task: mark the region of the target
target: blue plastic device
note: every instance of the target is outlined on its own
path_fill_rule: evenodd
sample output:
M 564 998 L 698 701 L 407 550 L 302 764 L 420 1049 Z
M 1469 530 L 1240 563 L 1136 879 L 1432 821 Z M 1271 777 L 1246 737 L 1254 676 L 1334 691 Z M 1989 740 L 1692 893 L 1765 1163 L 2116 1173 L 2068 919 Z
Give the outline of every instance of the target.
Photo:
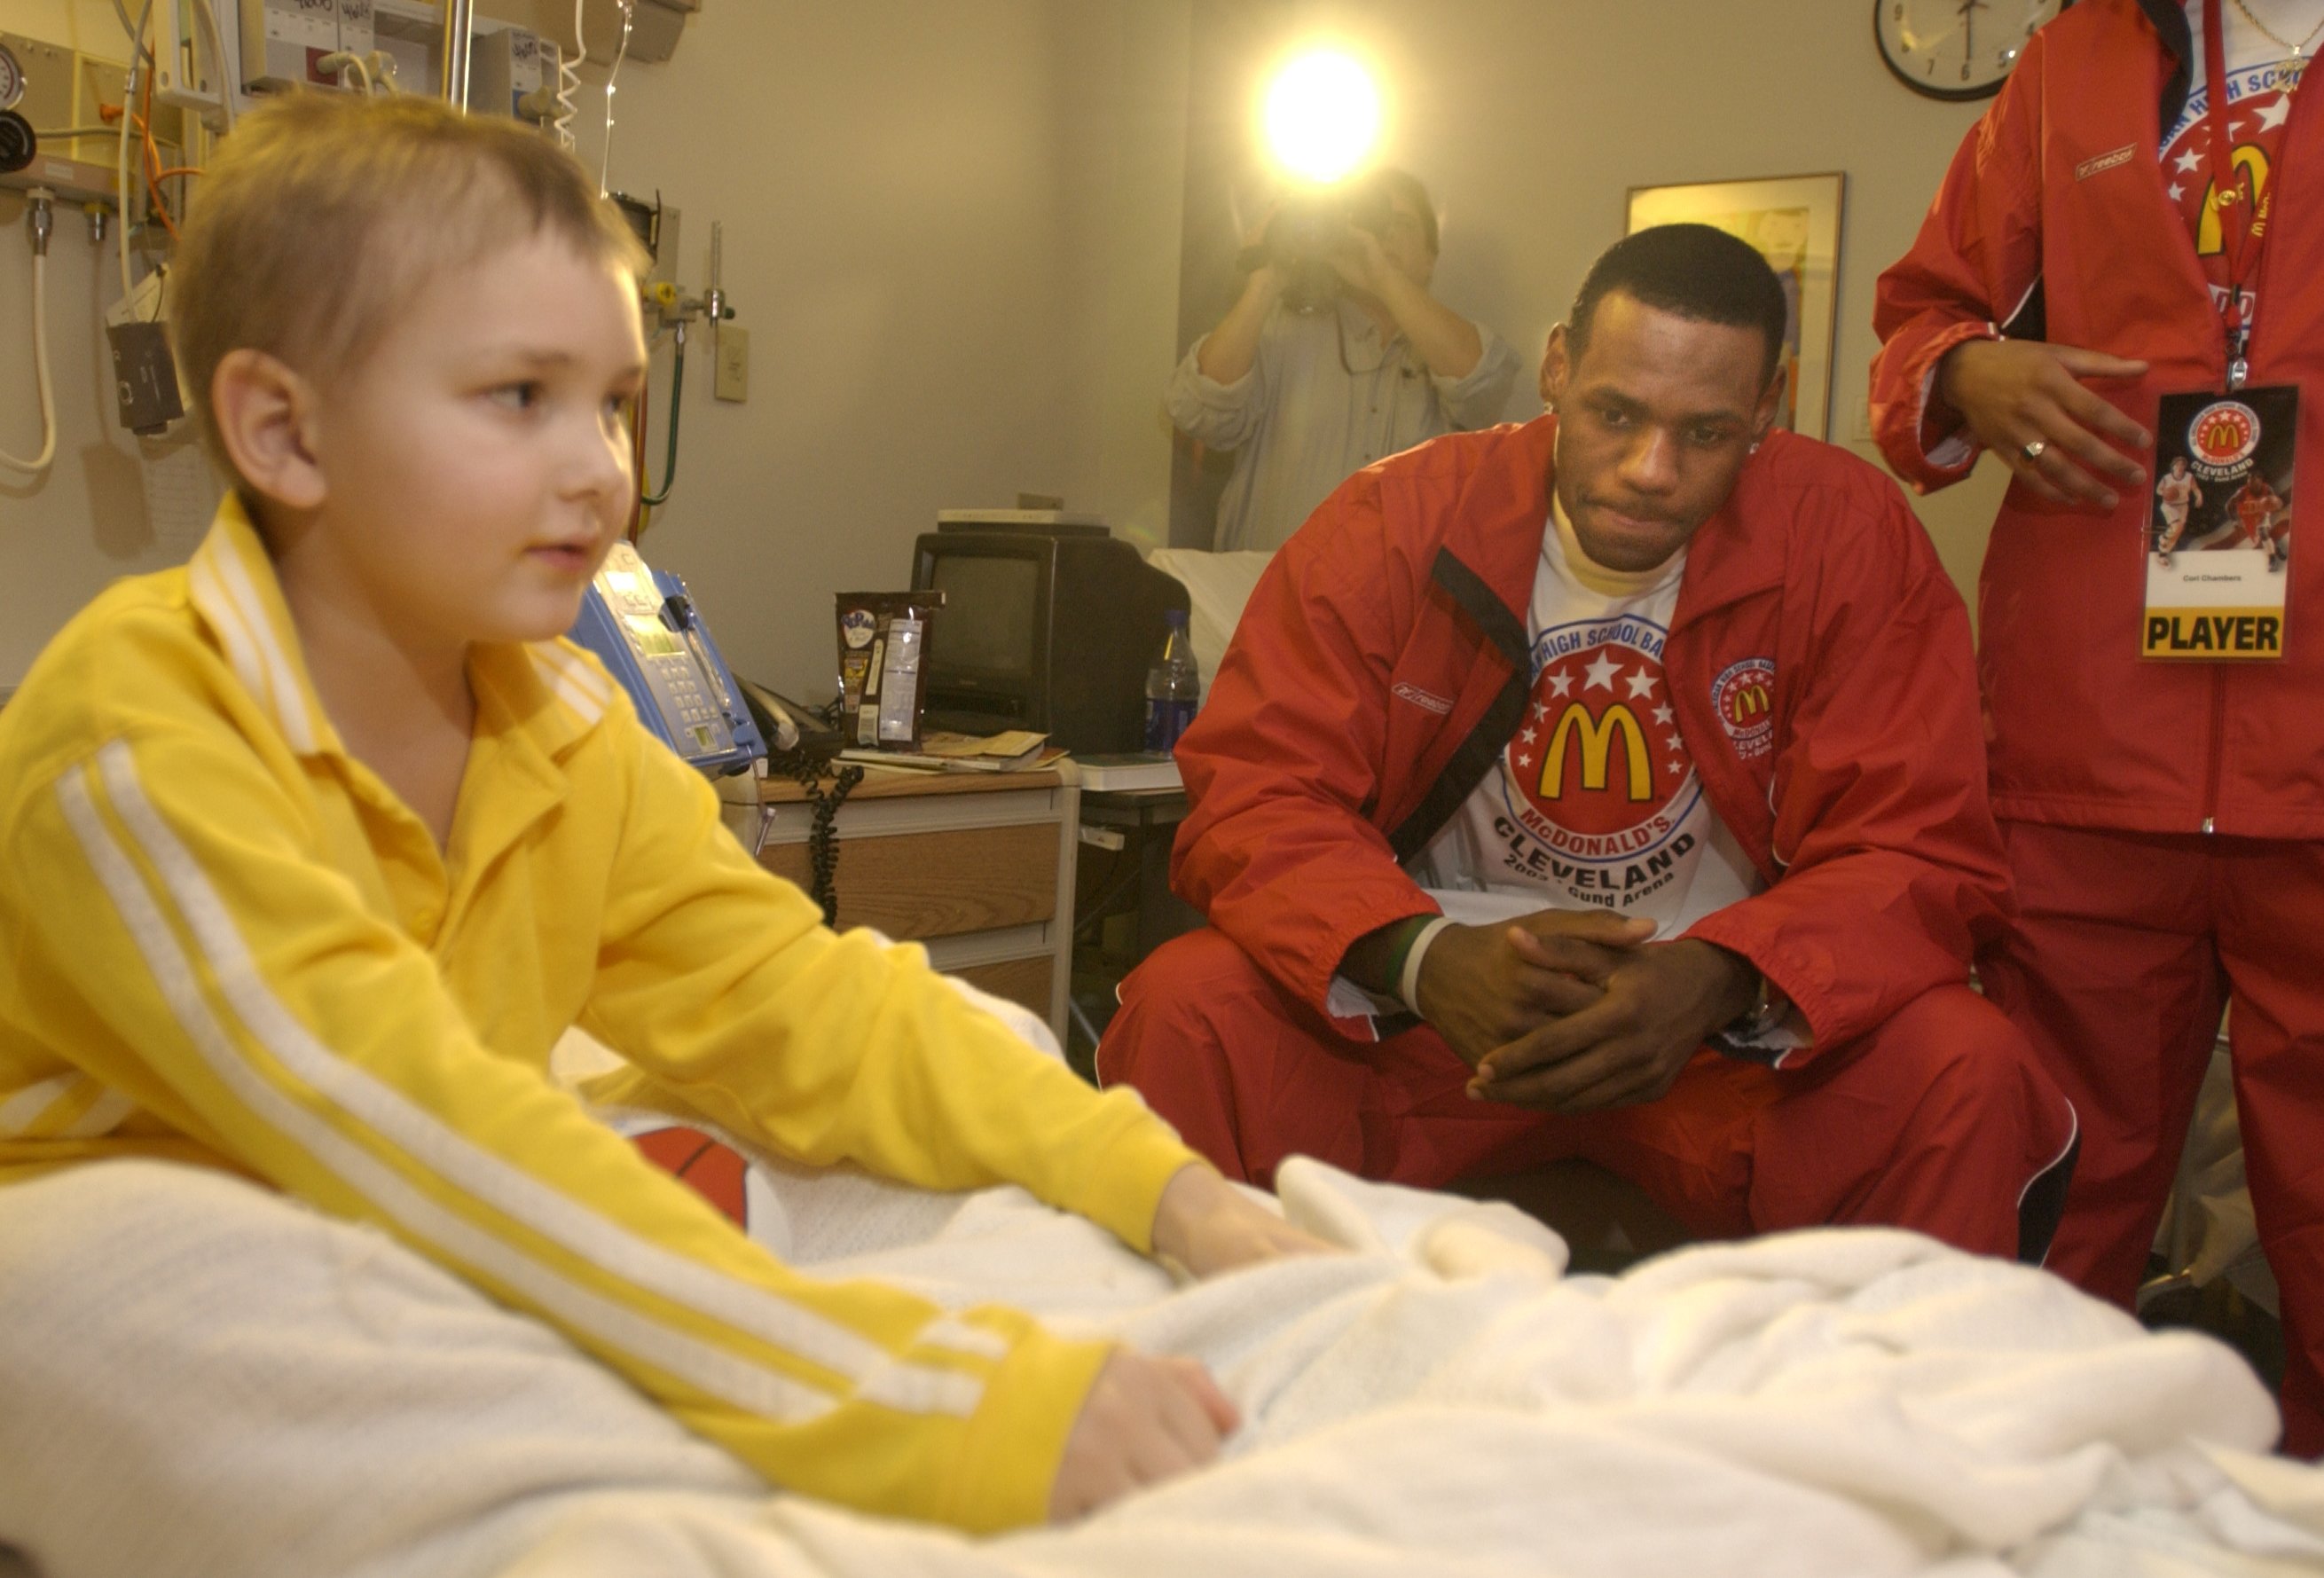
M 595 654 L 629 693 L 641 722 L 690 765 L 714 778 L 741 772 L 767 752 L 767 745 L 747 712 L 729 669 L 703 624 L 680 577 L 650 568 L 630 542 L 616 542 L 586 595 L 569 638 Z

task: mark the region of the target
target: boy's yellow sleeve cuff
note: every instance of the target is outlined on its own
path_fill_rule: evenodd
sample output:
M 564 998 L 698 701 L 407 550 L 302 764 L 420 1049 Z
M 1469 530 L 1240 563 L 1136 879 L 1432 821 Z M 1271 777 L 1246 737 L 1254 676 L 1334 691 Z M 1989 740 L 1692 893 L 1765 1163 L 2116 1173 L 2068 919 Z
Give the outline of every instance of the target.
M 1111 1232 L 1126 1245 L 1142 1255 L 1152 1253 L 1152 1230 L 1160 1198 L 1170 1180 L 1185 1166 L 1211 1167 L 1206 1160 L 1178 1139 L 1167 1123 L 1148 1114 L 1147 1121 L 1125 1131 L 1108 1147 L 1103 1158 L 1104 1188 L 1092 1196 L 1068 1203 L 1068 1207 Z
M 967 1423 L 957 1465 L 936 1516 L 943 1521 L 976 1534 L 1045 1524 L 1066 1443 L 1099 1373 L 1117 1349 L 1111 1343 L 1059 1338 L 1034 1325 L 1015 1312 L 995 1312 L 1024 1325 L 1010 1351 L 988 1380 L 982 1403 Z

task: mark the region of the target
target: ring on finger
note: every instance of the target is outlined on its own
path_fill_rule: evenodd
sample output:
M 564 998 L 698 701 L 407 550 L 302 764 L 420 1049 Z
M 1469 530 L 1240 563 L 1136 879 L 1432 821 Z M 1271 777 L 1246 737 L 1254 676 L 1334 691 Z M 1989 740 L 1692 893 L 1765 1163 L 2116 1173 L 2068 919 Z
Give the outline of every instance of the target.
M 2022 445 L 2020 452 L 2024 459 L 2030 462 L 2037 462 L 2048 448 L 2045 440 L 2037 438 Z

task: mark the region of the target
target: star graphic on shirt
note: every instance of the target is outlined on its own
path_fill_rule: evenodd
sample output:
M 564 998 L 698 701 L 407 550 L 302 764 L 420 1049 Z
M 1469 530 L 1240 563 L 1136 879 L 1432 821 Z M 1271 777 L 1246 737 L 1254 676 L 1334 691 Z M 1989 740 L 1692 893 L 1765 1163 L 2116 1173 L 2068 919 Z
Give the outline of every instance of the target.
M 2291 101 L 2288 94 L 2258 109 L 2257 115 L 2258 130 L 2264 132 L 2282 125 L 2289 112 Z
M 1516 759 L 1517 767 L 1522 768 L 1531 768 L 1534 759 L 1530 753 L 1521 753 Z
M 1651 697 L 1656 681 L 1651 670 L 1644 665 L 1639 669 L 1626 679 L 1630 698 Z
M 1522 732 L 1522 741 L 1529 744 L 1538 742 L 1538 732 L 1535 729 L 1528 727 Z
M 1668 746 L 1675 753 L 1683 753 L 1684 749 L 1684 743 L 1682 738 L 1674 734 L 1668 737 Z
M 1572 674 L 1562 672 L 1551 677 L 1552 695 L 1559 697 L 1565 697 L 1571 694 L 1573 678 Z M 1537 706 L 1536 710 L 1538 715 L 1545 719 L 1547 710 L 1545 706 Z
M 2185 171 L 2192 171 L 2200 164 L 2201 156 L 2196 149 L 2190 147 L 2175 162 L 2177 168 Z
M 2167 195 L 2175 201 L 2181 199 L 2183 196 L 2183 186 L 2175 184 L 2167 189 Z
M 1673 725 L 1674 721 L 1673 708 L 1666 705 L 1654 708 L 1652 716 L 1656 723 L 1665 725 Z
M 1612 681 L 1618 672 L 1618 666 L 1611 658 L 1601 654 L 1600 658 L 1587 666 L 1588 679 L 1582 688 L 1605 687 L 1611 693 L 1613 688 Z
M 1669 771 L 1675 775 L 1683 773 L 1685 770 L 1684 761 L 1678 760 L 1674 760 L 1668 763 Z

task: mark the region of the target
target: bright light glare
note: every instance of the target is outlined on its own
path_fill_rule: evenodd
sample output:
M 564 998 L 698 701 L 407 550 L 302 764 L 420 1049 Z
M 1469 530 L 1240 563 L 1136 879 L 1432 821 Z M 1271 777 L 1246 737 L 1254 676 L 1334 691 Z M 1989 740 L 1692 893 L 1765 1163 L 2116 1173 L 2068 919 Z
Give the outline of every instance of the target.
M 1381 103 L 1369 74 L 1360 63 L 1344 52 L 1320 51 L 1296 58 L 1283 69 L 1268 92 L 1264 119 L 1269 144 L 1277 161 L 1295 175 L 1320 182 L 1335 181 L 1357 168 L 1370 152 L 1379 130 Z

